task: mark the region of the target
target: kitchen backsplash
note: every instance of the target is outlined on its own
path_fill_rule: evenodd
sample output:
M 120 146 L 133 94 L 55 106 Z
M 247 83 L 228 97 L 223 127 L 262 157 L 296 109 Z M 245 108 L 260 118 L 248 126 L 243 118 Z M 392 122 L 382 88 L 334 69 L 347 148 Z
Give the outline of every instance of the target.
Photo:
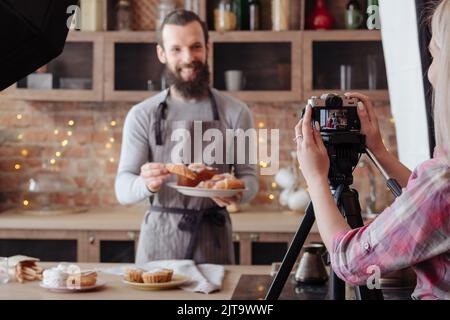
M 73 180 L 76 185 L 76 192 L 69 198 L 62 191 L 51 198 L 54 203 L 73 206 L 118 206 L 114 190 L 114 181 L 118 164 L 124 119 L 132 104 L 122 103 L 31 102 L 0 99 L 0 211 L 13 207 L 23 206 L 23 197 L 29 179 L 45 166 L 59 170 L 61 174 Z M 280 129 L 280 168 L 292 165 L 291 152 L 295 150 L 295 145 L 292 141 L 294 127 L 298 120 L 297 115 L 304 103 L 249 103 L 257 128 Z M 274 183 L 274 176 L 260 176 L 260 191 L 251 204 L 262 205 L 281 210 L 278 200 L 280 189 Z M 392 152 L 396 152 L 395 126 L 387 103 L 377 103 L 376 108 L 385 144 Z M 359 191 L 361 206 L 365 209 L 370 186 L 369 179 L 369 171 L 367 167 L 358 167 L 354 173 L 355 180 L 354 187 Z M 383 177 L 375 170 L 376 196 L 375 210 L 380 211 L 394 199 L 386 188 Z

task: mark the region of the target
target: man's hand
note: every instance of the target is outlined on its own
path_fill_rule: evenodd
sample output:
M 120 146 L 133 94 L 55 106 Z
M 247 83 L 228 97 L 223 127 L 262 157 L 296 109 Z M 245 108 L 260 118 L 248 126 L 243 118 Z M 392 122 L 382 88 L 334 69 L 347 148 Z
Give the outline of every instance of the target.
M 232 197 L 225 197 L 227 198 L 221 197 L 215 197 L 211 198 L 217 205 L 221 207 L 225 207 L 240 202 L 240 201 L 242 197 L 242 193 L 238 193 L 238 194 Z
M 146 186 L 150 191 L 154 193 L 159 191 L 162 185 L 166 180 L 170 178 L 171 174 L 167 170 L 164 164 L 160 163 L 145 163 L 141 168 L 140 177 L 144 178 Z

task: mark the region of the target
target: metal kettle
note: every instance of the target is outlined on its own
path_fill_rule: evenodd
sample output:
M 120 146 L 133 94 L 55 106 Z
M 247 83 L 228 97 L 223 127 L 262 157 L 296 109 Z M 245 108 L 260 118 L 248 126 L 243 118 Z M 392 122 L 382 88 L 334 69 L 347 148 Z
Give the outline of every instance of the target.
M 328 279 L 328 274 L 325 265 L 321 255 L 325 252 L 325 248 L 323 244 L 314 243 L 308 245 L 304 247 L 304 253 L 300 261 L 299 266 L 295 274 L 295 279 L 298 283 L 309 284 L 321 284 L 325 283 Z

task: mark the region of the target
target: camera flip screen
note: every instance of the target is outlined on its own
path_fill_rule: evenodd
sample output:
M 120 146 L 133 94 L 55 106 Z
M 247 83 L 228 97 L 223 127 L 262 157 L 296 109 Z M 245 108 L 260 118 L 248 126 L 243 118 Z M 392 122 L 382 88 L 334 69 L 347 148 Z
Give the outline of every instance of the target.
M 349 108 L 341 107 L 336 109 L 324 108 L 317 108 L 314 113 L 314 120 L 319 122 L 321 132 L 322 131 L 328 132 L 339 131 L 360 131 L 360 123 L 355 108 Z

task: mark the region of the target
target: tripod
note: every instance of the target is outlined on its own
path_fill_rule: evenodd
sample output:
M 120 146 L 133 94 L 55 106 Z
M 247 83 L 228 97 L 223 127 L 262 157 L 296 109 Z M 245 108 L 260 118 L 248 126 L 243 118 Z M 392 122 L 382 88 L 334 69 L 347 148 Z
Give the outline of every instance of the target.
M 265 297 L 266 300 L 277 300 L 279 297 L 306 239 L 314 223 L 315 219 L 313 204 L 311 202 L 308 207 L 302 222 L 299 227 L 278 271 Z M 333 195 L 337 206 L 349 225 L 352 229 L 364 226 L 361 214 L 361 208 L 358 199 L 358 194 L 356 190 L 350 189 L 348 181 L 338 185 L 336 189 L 332 186 Z M 345 282 L 339 278 L 333 271 L 330 277 L 330 288 L 329 295 L 332 300 L 345 300 Z M 366 286 L 360 286 L 355 288 L 356 292 L 356 298 L 360 300 L 383 300 L 383 295 L 380 289 L 369 290 Z M 401 188 L 396 181 L 388 176 L 369 149 L 366 149 L 366 153 L 387 180 L 387 184 L 393 194 L 397 197 L 401 194 Z

